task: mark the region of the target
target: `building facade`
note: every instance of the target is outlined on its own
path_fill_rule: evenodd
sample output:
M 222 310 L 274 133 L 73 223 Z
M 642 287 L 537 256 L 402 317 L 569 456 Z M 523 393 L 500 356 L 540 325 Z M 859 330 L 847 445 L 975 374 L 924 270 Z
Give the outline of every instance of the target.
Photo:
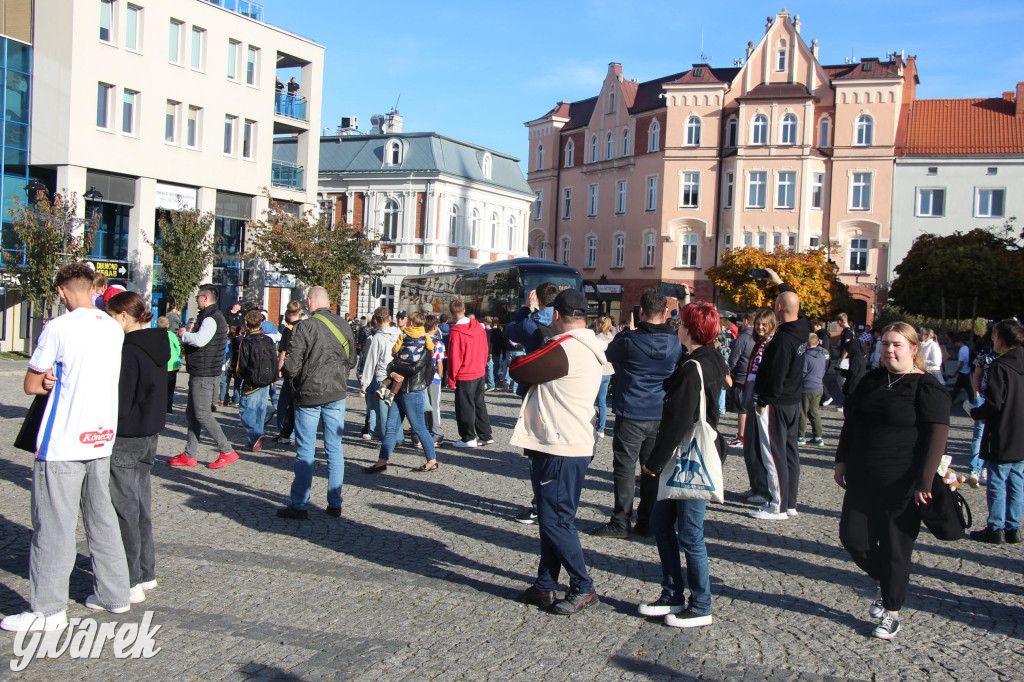
M 29 162 L 31 176 L 52 192 L 77 194 L 81 217 L 99 218 L 89 258 L 104 272 L 150 299 L 156 313 L 166 307 L 152 245 L 161 213 L 183 207 L 214 213 L 218 256 L 207 277 L 222 289 L 222 303 L 240 296 L 247 279 L 238 255 L 244 251 L 244 224 L 267 208 L 261 191 L 267 187 L 275 199 L 296 209 L 316 207 L 316 187 L 304 169 L 317 167 L 324 50 L 320 45 L 264 22 L 259 3 L 186 0 L 179 2 L 104 0 L 89 1 L 53 0 L 36 20 Z M 296 153 L 291 164 L 273 162 L 273 141 L 285 135 L 295 143 Z M 301 89 L 292 97 L 275 90 L 275 79 L 295 78 Z M 263 281 L 251 282 L 253 298 L 263 298 Z M 86 193 L 103 195 L 92 202 L 82 200 Z
M 345 135 L 320 139 L 319 191 L 322 210 L 330 211 L 333 220 L 363 227 L 368 235 L 381 240 L 390 273 L 381 279 L 379 294 L 371 282 L 350 291 L 348 312 L 367 316 L 378 304 L 394 309 L 401 281 L 404 276 L 474 267 L 486 262 L 526 256 L 527 225 L 534 196 L 515 157 L 434 133 L 404 133 L 400 123 L 385 134 Z M 292 158 L 293 143 L 276 144 L 275 157 L 285 162 Z
M 734 247 L 825 249 L 855 298 L 854 320 L 866 322 L 887 275 L 893 164 L 899 120 L 914 96 L 917 80 L 914 58 L 864 59 L 857 63 L 830 66 L 819 63 L 817 40 L 809 46 L 802 40 L 800 18 L 783 11 L 770 18 L 759 44 L 748 43 L 744 62 L 734 69 L 695 64 L 689 70 L 642 83 L 624 78 L 620 63 L 611 63 L 597 97 L 561 104 L 528 124 L 530 149 L 528 180 L 535 193 L 535 210 L 530 222 L 529 255 L 552 258 L 580 269 L 586 278 L 621 286 L 623 311 L 638 301 L 640 291 L 660 281 L 690 284 L 701 298 L 713 299 L 715 291 L 703 271 L 719 262 L 723 251 Z

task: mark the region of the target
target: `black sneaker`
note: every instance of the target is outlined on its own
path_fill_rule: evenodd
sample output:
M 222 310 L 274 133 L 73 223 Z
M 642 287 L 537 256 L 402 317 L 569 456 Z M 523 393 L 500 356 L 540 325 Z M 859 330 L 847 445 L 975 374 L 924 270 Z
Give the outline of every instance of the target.
M 649 603 L 641 604 L 638 610 L 641 615 L 651 617 L 662 617 L 671 614 L 677 614 L 683 612 L 686 607 L 684 598 L 678 596 L 674 597 L 670 597 L 663 592 L 656 601 Z
M 577 587 L 572 587 L 566 595 L 564 599 L 556 602 L 552 608 L 553 612 L 559 615 L 573 615 L 592 605 L 599 603 L 599 598 L 595 591 L 585 594 L 581 593 Z
M 987 527 L 981 530 L 973 531 L 969 534 L 971 539 L 977 541 L 992 544 L 1004 544 L 1006 541 L 1003 529 L 995 529 Z
M 596 537 L 623 539 L 629 537 L 629 529 L 610 523 L 604 525 L 590 531 L 589 534 Z
M 880 623 L 872 631 L 872 636 L 885 640 L 889 640 L 893 639 L 900 629 L 899 619 L 893 617 L 888 611 L 881 619 Z
M 308 519 L 308 510 L 300 510 L 290 505 L 288 506 L 277 510 L 276 515 L 281 518 L 300 520 L 304 520 Z
M 334 517 L 341 517 L 342 513 L 342 507 L 335 507 L 327 506 L 326 511 L 327 515 Z
M 647 538 L 654 536 L 650 529 L 649 524 L 639 522 L 634 525 L 633 532 L 636 535 Z
M 514 517 L 514 520 L 523 524 L 533 524 L 537 523 L 538 514 L 531 508 L 525 510 Z
M 684 628 L 698 627 L 710 625 L 714 622 L 711 614 L 701 614 L 694 612 L 692 609 L 689 608 L 677 615 L 670 613 L 665 616 L 664 620 L 664 624 L 671 627 Z
M 517 596 L 516 601 L 522 603 L 535 605 L 544 608 L 550 608 L 555 602 L 557 597 L 555 592 L 547 592 L 539 590 L 532 585 Z
M 1006 529 L 1004 532 L 1005 543 L 1010 544 L 1014 544 L 1021 543 L 1022 541 L 1021 533 L 1019 529 Z

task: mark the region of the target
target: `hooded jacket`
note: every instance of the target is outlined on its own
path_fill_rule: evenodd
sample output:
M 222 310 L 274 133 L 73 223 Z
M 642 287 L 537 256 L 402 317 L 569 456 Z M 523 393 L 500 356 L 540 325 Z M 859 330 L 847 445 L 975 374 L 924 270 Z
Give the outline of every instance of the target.
M 365 392 L 374 380 L 379 382 L 383 381 L 386 375 L 386 369 L 392 357 L 392 349 L 400 336 L 401 330 L 395 326 L 379 327 L 370 338 L 364 349 L 364 363 L 360 382 L 361 390 Z
M 824 350 L 819 345 L 806 350 L 804 354 L 803 365 L 803 374 L 802 393 L 806 394 L 815 393 L 821 393 L 823 390 L 823 382 L 828 363 L 828 359 Z
M 741 387 L 746 381 L 750 355 L 755 346 L 752 327 L 744 327 L 731 346 L 728 361 L 734 384 Z
M 985 420 L 980 453 L 981 459 L 999 464 L 1024 461 L 1024 348 L 1018 346 L 1007 351 L 994 360 L 990 366 L 987 385 L 984 393 L 985 401 L 982 405 L 971 410 L 971 418 Z
M 121 372 L 119 382 L 118 437 L 144 437 L 158 434 L 165 427 L 167 399 L 167 368 L 171 355 L 170 344 L 167 331 L 161 328 L 146 328 L 125 334 L 121 357 Z
M 607 360 L 614 364 L 616 377 L 612 409 L 615 415 L 629 419 L 649 421 L 660 421 L 665 393 L 663 383 L 671 375 L 682 352 L 682 347 L 675 332 L 667 325 L 656 325 L 642 321 L 636 330 L 620 332 L 609 344 L 606 351 Z
M 509 368 L 511 379 L 529 386 L 509 445 L 557 456 L 572 457 L 593 457 L 596 445 L 594 404 L 602 381 L 602 367 L 606 362 L 603 342 L 598 340 L 592 330 L 580 327 L 553 337 L 538 350 L 515 361 Z
M 800 404 L 803 392 L 803 356 L 805 352 L 810 332 L 810 325 L 806 318 L 801 315 L 797 320 L 780 324 L 776 330 L 771 340 L 766 346 L 757 373 L 755 383 L 755 399 L 758 406 L 790 404 Z
M 488 355 L 488 342 L 486 332 L 483 326 L 475 319 L 469 319 L 468 323 L 456 323 L 451 325 L 449 344 L 447 348 L 449 386 L 453 388 L 456 381 L 470 381 L 484 377 Z

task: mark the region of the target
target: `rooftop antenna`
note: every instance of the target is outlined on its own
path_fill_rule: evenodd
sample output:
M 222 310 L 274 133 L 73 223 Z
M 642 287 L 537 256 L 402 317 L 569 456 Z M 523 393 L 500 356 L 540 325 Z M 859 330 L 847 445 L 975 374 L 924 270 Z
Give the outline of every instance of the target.
M 702 25 L 701 32 L 701 48 L 700 55 L 701 63 L 708 64 L 713 60 L 713 56 L 706 55 L 704 51 L 704 28 Z
M 399 105 L 401 95 L 399 94 L 398 98 L 396 99 L 396 103 L 393 108 L 392 111 L 393 111 L 397 112 L 398 108 L 398 103 Z
M 856 63 L 856 61 L 854 57 L 854 49 L 855 48 L 851 47 L 851 56 L 845 59 L 845 63 L 848 64 L 852 64 Z

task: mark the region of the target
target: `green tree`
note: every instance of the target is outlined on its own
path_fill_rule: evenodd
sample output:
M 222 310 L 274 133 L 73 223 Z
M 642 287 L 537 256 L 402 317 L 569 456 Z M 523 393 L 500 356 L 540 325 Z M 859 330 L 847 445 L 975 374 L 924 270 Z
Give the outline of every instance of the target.
M 212 212 L 202 213 L 198 210 L 181 207 L 175 211 L 161 212 L 158 222 L 159 234 L 155 241 L 146 240 L 154 249 L 156 261 L 160 263 L 162 274 L 161 278 L 170 301 L 184 309 L 193 291 L 199 286 L 206 271 L 213 263 L 216 243 L 212 228 L 215 218 Z
M 706 273 L 726 301 L 745 309 L 768 307 L 773 303 L 777 291 L 770 281 L 750 277 L 749 270 L 755 268 L 772 268 L 799 296 L 804 314 L 811 318 L 822 318 L 840 310 L 846 310 L 851 304 L 848 288 L 838 280 L 834 266 L 828 263 L 822 250 L 810 250 L 800 253 L 779 247 L 772 254 L 753 247 L 744 247 L 725 251 L 722 255 L 721 264 L 708 269 Z
M 384 256 L 378 248 L 379 242 L 364 235 L 354 226 L 341 222 L 332 224 L 328 213 L 322 212 L 315 218 L 311 209 L 297 215 L 284 210 L 267 194 L 270 204 L 263 220 L 251 222 L 247 227 L 248 248 L 243 257 L 262 259 L 309 286 L 323 286 L 335 301 L 340 302 L 346 283 L 358 283 L 387 273 Z

